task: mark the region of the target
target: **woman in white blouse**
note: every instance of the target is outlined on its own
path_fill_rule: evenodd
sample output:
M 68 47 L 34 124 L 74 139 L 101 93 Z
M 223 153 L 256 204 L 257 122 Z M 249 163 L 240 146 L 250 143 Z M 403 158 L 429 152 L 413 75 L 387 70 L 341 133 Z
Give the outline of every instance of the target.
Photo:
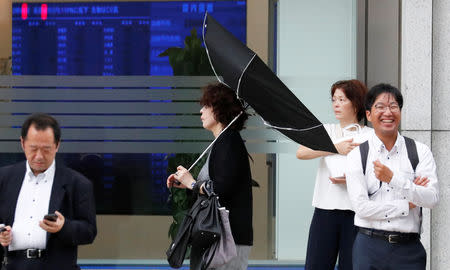
M 296 153 L 297 159 L 307 160 L 321 157 L 317 174 L 312 204 L 315 209 L 309 232 L 308 246 L 305 265 L 305 270 L 330 270 L 335 269 L 336 261 L 339 254 L 338 266 L 340 270 L 352 269 L 352 247 L 357 231 L 354 225 L 354 213 L 347 193 L 346 182 L 344 172 L 346 156 L 349 152 L 367 139 L 367 135 L 371 133 L 372 129 L 361 124 L 365 116 L 364 100 L 368 88 L 361 82 L 357 80 L 346 80 L 334 83 L 331 88 L 332 104 L 335 116 L 340 124 L 325 124 L 324 126 L 340 154 L 313 150 L 304 146 L 300 146 Z

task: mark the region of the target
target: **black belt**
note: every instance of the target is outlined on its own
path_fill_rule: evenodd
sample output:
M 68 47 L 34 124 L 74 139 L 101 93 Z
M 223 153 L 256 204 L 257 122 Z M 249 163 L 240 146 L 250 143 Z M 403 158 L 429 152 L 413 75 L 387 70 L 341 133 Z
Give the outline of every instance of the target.
M 384 240 L 392 244 L 399 243 L 406 243 L 415 241 L 420 239 L 420 235 L 417 233 L 404 233 L 388 231 L 378 230 L 359 227 L 359 232 L 366 235 Z
M 45 257 L 46 253 L 46 250 L 40 249 L 27 249 L 25 250 L 19 250 L 9 251 L 7 252 L 7 256 L 12 258 L 13 257 L 31 259 L 36 259 Z

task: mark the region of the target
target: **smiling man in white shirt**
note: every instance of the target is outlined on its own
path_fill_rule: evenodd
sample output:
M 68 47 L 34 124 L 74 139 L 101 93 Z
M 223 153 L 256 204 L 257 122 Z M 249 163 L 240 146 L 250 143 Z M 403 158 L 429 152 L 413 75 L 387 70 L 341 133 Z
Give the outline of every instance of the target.
M 374 129 L 374 135 L 368 139 L 367 159 L 365 165 L 360 145 L 347 155 L 347 190 L 355 212 L 355 224 L 359 229 L 353 248 L 353 270 L 371 270 L 426 269 L 426 253 L 420 241 L 420 237 L 422 213 L 421 207 L 432 208 L 438 203 L 438 185 L 435 162 L 431 152 L 427 146 L 419 142 L 411 141 L 418 151 L 407 149 L 406 139 L 398 133 L 403 103 L 403 97 L 398 89 L 388 84 L 380 84 L 373 87 L 369 92 L 366 98 L 366 115 Z M 418 162 L 414 171 L 410 154 L 417 151 Z

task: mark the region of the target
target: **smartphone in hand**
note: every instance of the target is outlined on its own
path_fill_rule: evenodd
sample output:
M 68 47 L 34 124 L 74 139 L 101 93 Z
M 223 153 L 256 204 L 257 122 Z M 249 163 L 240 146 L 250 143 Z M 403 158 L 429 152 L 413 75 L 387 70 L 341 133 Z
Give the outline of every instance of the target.
M 57 215 L 54 213 L 50 213 L 52 214 L 48 214 L 44 216 L 44 219 L 54 222 L 57 220 Z

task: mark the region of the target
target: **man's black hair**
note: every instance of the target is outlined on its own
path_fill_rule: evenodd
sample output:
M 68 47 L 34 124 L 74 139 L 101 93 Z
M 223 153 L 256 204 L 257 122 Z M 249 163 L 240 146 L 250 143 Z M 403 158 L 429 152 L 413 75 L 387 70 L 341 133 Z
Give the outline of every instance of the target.
M 400 91 L 395 87 L 389 84 L 383 83 L 374 86 L 370 89 L 366 96 L 365 103 L 365 109 L 369 111 L 370 111 L 375 101 L 378 97 L 380 95 L 384 93 L 392 94 L 393 95 L 400 108 L 401 109 L 402 109 L 403 103 L 403 97 Z
M 21 132 L 21 136 L 25 141 L 29 129 L 33 124 L 37 131 L 38 130 L 44 130 L 48 128 L 48 127 L 52 128 L 54 135 L 54 141 L 57 145 L 60 141 L 61 137 L 61 132 L 60 127 L 57 121 L 52 116 L 42 113 L 35 113 L 26 119 L 22 126 Z

